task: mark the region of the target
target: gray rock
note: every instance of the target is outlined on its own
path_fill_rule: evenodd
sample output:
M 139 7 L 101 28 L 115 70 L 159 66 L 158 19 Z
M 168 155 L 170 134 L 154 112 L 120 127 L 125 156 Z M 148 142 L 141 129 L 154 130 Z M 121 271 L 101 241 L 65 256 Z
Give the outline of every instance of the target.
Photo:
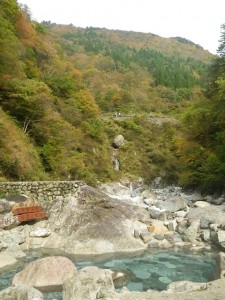
M 155 234 L 153 237 L 157 240 L 164 240 L 165 238 L 163 234 Z
M 168 285 L 167 290 L 168 293 L 178 293 L 192 291 L 206 290 L 208 285 L 207 283 L 199 283 L 187 281 L 180 281 L 176 282 L 173 282 Z
M 219 206 L 208 206 L 210 207 L 198 208 L 194 208 L 190 209 L 186 216 L 189 220 L 194 221 L 192 220 L 203 219 L 207 220 L 211 223 L 218 223 L 218 221 L 221 223 L 225 223 L 225 209 L 223 206 L 222 208 Z
M 118 148 L 119 148 L 124 144 L 125 140 L 123 136 L 124 135 L 117 135 L 114 139 L 113 143 L 113 147 Z
M 193 242 L 195 241 L 197 237 L 198 231 L 200 224 L 200 220 L 197 220 L 193 222 L 185 231 L 183 235 L 183 240 L 187 242 Z
M 181 235 L 177 233 L 168 233 L 164 235 L 166 240 L 173 245 L 175 245 L 177 243 L 182 243 L 183 241 Z
M 163 213 L 165 211 L 163 211 L 158 208 L 152 208 L 154 209 L 150 209 L 150 217 L 153 219 L 159 219 L 159 218 Z
M 208 229 L 210 224 L 210 221 L 206 219 L 201 219 L 200 222 L 200 228 L 203 229 Z
M 10 287 L 4 290 L 0 291 L 0 299 L 5 300 L 44 300 L 44 298 L 43 294 L 39 291 L 29 286 L 23 285 L 19 285 L 15 287 Z
M 14 228 L 20 224 L 19 219 L 18 221 L 18 217 L 13 215 L 12 212 L 11 212 L 4 214 L 0 215 L 0 229 L 9 229 Z
M 0 254 L 0 268 L 3 268 L 7 266 L 15 264 L 17 261 L 14 257 L 4 253 L 5 252 L 1 253 Z
M 100 269 L 96 267 L 86 267 L 78 271 L 76 275 L 69 279 L 64 282 L 63 287 L 63 300 L 88 300 L 105 299 L 112 294 L 115 290 L 112 277 L 110 270 L 106 270 Z
M 157 201 L 155 193 L 151 190 L 144 190 L 141 194 L 141 195 L 143 199 L 147 199 L 156 200 Z
M 9 212 L 11 210 L 11 206 L 9 202 L 8 201 L 4 199 L 0 199 L 0 214 Z
M 206 242 L 209 243 L 211 239 L 211 235 L 210 230 L 203 230 L 200 234 L 201 239 Z
M 221 248 L 225 249 L 225 231 L 221 230 L 217 230 L 219 231 L 211 231 L 211 242 L 221 247 Z
M 212 204 L 217 205 L 221 205 L 225 203 L 225 196 L 224 195 L 219 198 L 215 198 L 210 201 Z
M 4 252 L 6 254 L 14 257 L 15 258 L 21 258 L 26 257 L 26 253 L 24 252 L 23 251 L 20 246 L 21 245 L 13 244 L 8 247 L 7 248 Z
M 218 278 L 224 279 L 225 277 L 225 253 L 221 252 L 217 255 L 215 271 L 215 279 L 220 279 Z
M 159 241 L 155 240 L 153 240 L 148 243 L 148 248 L 150 249 L 154 248 L 152 249 L 156 248 L 159 248 Z
M 180 210 L 182 211 L 178 211 L 173 214 L 177 217 L 185 218 L 187 214 L 187 211 Z
M 152 234 L 150 232 L 146 231 L 147 232 L 142 232 L 140 233 L 140 237 L 145 244 L 150 242 L 152 239 Z
M 149 206 L 154 206 L 158 201 L 158 200 L 150 198 L 145 198 L 144 200 L 143 198 L 143 203 Z
M 193 206 L 196 207 L 202 208 L 212 206 L 210 204 L 204 201 L 196 201 Z
M 193 194 L 189 195 L 185 195 L 186 199 L 192 202 L 202 201 L 206 198 L 203 196 L 202 195 L 202 194 L 198 192 L 194 192 Z
M 32 262 L 27 265 L 23 270 L 15 275 L 11 284 L 16 285 L 25 284 L 29 286 L 33 286 L 39 290 L 45 292 L 57 291 L 62 289 L 63 282 L 67 279 L 73 276 L 76 272 L 76 268 L 71 260 L 65 257 L 57 256 L 49 256 L 51 257 L 46 257 Z
M 187 220 L 183 220 L 177 224 L 176 230 L 179 234 L 183 234 L 186 230 L 188 226 L 187 224 Z
M 135 229 L 134 232 L 134 236 L 135 238 L 139 238 L 140 236 L 140 232 L 139 231 Z
M 173 212 L 175 212 L 183 209 L 186 208 L 187 204 L 187 202 L 184 198 L 180 196 L 175 196 L 177 197 L 170 198 L 164 201 L 159 201 L 156 205 L 156 207 L 160 208 L 162 210 Z
M 116 269 L 112 270 L 112 277 L 114 285 L 116 289 L 121 288 L 127 285 L 129 282 L 133 274 L 130 271 L 126 270 L 119 269 Z
M 210 224 L 209 227 L 210 230 L 213 231 L 218 231 L 219 224 Z
M 171 231 L 175 231 L 177 226 L 177 222 L 175 219 L 171 221 L 169 221 L 167 226 L 170 232 Z
M 96 254 L 142 250 L 146 248 L 142 241 L 134 237 L 132 233 L 136 230 L 142 231 L 147 227 L 143 222 L 150 220 L 149 215 L 145 208 L 115 199 L 113 199 L 98 190 L 85 185 L 81 190 L 77 198 L 70 197 L 67 201 L 63 200 L 58 202 L 53 201 L 46 210 L 50 213 L 47 226 L 52 232 L 50 236 L 44 239 L 44 248 L 56 248 L 74 254 Z

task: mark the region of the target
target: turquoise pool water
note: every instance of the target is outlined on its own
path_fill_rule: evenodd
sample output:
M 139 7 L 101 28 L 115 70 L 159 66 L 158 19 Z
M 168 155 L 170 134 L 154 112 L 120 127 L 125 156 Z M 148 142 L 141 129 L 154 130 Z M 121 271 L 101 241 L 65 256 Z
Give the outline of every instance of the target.
M 216 262 L 215 258 L 216 254 L 205 252 L 192 253 L 189 251 L 179 251 L 177 252 L 169 250 L 145 252 L 144 254 L 136 256 L 124 256 L 118 257 L 112 256 L 105 257 L 101 256 L 82 259 L 75 256 L 69 256 L 73 261 L 78 269 L 86 266 L 90 266 L 94 265 L 103 268 L 114 270 L 125 270 L 128 275 L 126 281 L 122 284 L 132 291 L 145 291 L 149 289 L 152 289 L 160 291 L 166 289 L 168 284 L 175 281 L 186 280 L 197 282 L 207 282 L 214 279 L 215 268 Z M 17 265 L 0 273 L 0 291 L 10 285 L 13 277 L 16 273 L 23 269 L 26 264 L 41 257 L 55 254 L 36 250 L 28 253 L 27 257 L 19 262 Z M 61 293 L 45 294 L 45 300 L 56 298 L 54 299 L 62 300 Z M 121 288 L 121 281 L 117 287 L 117 288 Z

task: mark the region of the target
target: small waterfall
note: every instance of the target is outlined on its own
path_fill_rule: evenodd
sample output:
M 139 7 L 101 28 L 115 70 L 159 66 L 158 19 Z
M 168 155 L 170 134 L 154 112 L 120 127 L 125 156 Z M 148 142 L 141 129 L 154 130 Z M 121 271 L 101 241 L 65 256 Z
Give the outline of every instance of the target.
M 134 186 L 133 188 L 133 184 L 131 181 L 130 185 L 130 189 L 131 197 L 135 197 Z
M 118 159 L 116 158 L 115 157 L 113 161 L 114 169 L 117 171 L 121 170 L 120 169 L 120 164 Z

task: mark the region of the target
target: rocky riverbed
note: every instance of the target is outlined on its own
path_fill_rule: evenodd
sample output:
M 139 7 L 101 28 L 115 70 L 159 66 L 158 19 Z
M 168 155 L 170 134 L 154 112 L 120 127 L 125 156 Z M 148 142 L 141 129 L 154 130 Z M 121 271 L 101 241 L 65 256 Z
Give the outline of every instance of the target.
M 115 299 L 168 299 L 168 292 L 170 299 L 205 299 L 225 299 L 224 276 L 225 225 L 225 196 L 215 197 L 202 195 L 198 193 L 186 194 L 178 187 L 156 188 L 149 188 L 141 182 L 125 182 L 103 185 L 97 189 L 83 185 L 77 193 L 62 197 L 57 197 L 49 202 L 40 202 L 47 215 L 45 220 L 27 223 L 19 223 L 17 218 L 12 213 L 12 208 L 15 203 L 6 199 L 0 199 L 0 267 L 3 271 L 7 266 L 15 264 L 21 257 L 25 256 L 27 250 L 40 248 L 59 250 L 67 254 L 84 255 L 95 255 L 109 253 L 128 253 L 139 252 L 149 249 L 189 248 L 195 251 L 215 247 L 222 252 L 218 257 L 217 280 L 207 284 L 191 283 L 172 283 L 166 292 L 149 291 L 144 293 L 130 292 L 125 289 L 120 293 L 116 293 L 113 284 L 112 273 L 91 267 L 85 268 L 66 278 L 64 277 L 56 280 L 58 286 L 63 287 L 63 299 Z M 4 291 L 0 292 L 0 299 L 10 299 L 8 295 L 13 295 L 14 299 L 33 299 L 35 291 L 28 286 L 34 286 L 41 291 L 40 287 L 24 280 L 13 280 L 13 286 Z M 75 291 L 78 285 L 83 292 L 79 295 Z M 43 299 L 38 291 L 34 299 Z M 36 277 L 37 272 L 36 266 L 32 268 Z M 23 298 L 18 298 L 17 295 L 24 294 Z M 63 272 L 55 271 L 56 275 Z M 49 265 L 56 265 L 55 261 Z M 94 282 L 88 285 L 87 282 Z

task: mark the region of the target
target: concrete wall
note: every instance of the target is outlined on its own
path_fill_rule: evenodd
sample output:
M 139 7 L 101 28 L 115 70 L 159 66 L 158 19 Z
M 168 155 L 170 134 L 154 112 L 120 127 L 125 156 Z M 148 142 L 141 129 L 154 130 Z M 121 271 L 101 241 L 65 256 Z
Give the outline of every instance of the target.
M 79 181 L 34 181 L 32 182 L 0 182 L 0 197 L 3 195 L 9 196 L 7 195 L 23 194 L 32 196 L 39 200 L 51 200 L 58 196 L 64 196 L 70 194 L 75 194 L 84 183 L 85 182 Z

